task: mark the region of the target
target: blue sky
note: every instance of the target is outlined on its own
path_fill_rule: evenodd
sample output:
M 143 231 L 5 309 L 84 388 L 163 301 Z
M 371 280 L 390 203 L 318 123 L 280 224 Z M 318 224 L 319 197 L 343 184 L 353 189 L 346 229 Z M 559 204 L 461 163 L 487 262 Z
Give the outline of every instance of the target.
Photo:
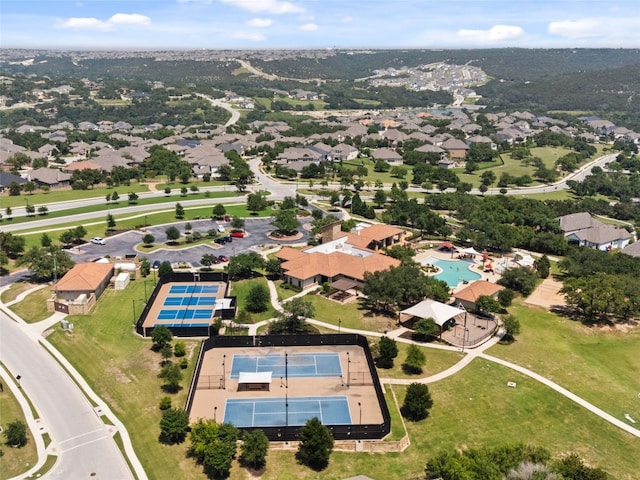
M 0 46 L 6 48 L 130 49 L 225 48 L 257 49 L 262 48 L 430 48 L 543 47 L 640 47 L 640 10 L 638 0 L 603 1 L 583 0 L 439 0 L 180 0 L 0 0 Z

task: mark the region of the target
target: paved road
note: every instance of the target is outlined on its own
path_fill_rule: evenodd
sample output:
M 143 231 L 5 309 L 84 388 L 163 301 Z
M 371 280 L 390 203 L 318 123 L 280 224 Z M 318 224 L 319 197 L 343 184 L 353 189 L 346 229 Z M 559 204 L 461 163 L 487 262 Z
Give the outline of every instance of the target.
M 28 325 L 17 323 L 11 319 L 6 310 L 0 312 L 0 350 L 2 354 L 2 360 L 12 374 L 21 376 L 21 387 L 31 401 L 41 417 L 43 427 L 53 439 L 48 452 L 59 456 L 55 465 L 46 478 L 65 480 L 88 478 L 115 480 L 134 479 L 126 462 L 112 437 L 117 428 L 104 424 L 79 387 L 75 384 L 64 370 L 38 342 L 39 335 Z

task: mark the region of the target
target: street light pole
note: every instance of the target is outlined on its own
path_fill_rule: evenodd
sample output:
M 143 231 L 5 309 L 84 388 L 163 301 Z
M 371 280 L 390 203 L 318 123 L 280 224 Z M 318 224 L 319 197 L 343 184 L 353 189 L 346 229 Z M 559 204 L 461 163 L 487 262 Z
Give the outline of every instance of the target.
M 341 320 L 339 317 L 338 322 L 338 333 L 340 333 L 341 329 Z
M 225 371 L 226 357 L 226 353 L 223 357 L 222 367 L 223 371 L 222 379 L 223 385 L 223 389 L 226 389 L 226 375 Z
M 350 359 L 349 352 L 347 352 L 347 382 L 346 384 L 348 388 L 350 385 L 350 365 L 351 361 Z
M 214 406 L 214 422 L 217 422 L 217 406 Z
M 361 402 L 358 402 L 359 412 L 359 436 L 361 435 L 362 431 L 361 424 L 362 426 L 362 407 Z M 359 441 L 362 439 L 358 438 L 358 442 Z

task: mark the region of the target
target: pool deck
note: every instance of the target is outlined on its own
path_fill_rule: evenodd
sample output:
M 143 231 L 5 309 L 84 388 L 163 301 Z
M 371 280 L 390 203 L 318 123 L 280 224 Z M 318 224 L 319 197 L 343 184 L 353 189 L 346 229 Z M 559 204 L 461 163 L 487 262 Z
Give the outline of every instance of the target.
M 442 251 L 434 248 L 421 251 L 415 257 L 415 261 L 419 263 L 423 260 L 431 257 L 444 260 L 459 260 L 457 253 L 453 253 L 446 251 Z M 480 275 L 481 275 L 481 278 L 474 281 L 487 281 L 495 283 L 502 277 L 497 270 L 495 273 L 484 272 L 479 266 L 482 267 L 481 258 L 477 258 L 477 263 L 467 262 L 471 271 Z M 502 259 L 490 256 L 488 261 L 496 267 Z M 467 285 L 461 282 L 456 287 L 452 287 L 452 292 L 454 293 L 466 287 Z M 437 275 L 438 272 L 433 272 L 430 276 Z

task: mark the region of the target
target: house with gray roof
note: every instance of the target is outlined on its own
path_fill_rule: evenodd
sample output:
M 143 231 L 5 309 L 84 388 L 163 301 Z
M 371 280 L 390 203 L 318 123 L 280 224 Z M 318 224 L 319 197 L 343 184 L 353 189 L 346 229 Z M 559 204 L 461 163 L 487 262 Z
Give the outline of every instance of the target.
M 629 243 L 631 239 L 631 234 L 625 229 L 601 222 L 594 218 L 587 212 L 578 213 L 563 216 L 556 219 L 560 222 L 560 227 L 568 241 L 575 243 L 580 246 L 606 251 L 625 248 Z
M 29 180 L 41 186 L 45 185 L 53 188 L 57 187 L 68 186 L 71 178 L 71 175 L 54 168 L 43 167 L 38 169 L 32 170 L 28 173 Z
M 621 250 L 622 253 L 635 257 L 640 258 L 640 242 L 637 241 L 629 244 Z
M 3 192 L 14 182 L 20 185 L 27 183 L 27 180 L 19 176 L 0 170 L 0 192 Z
M 382 160 L 390 164 L 398 164 L 402 163 L 402 157 L 395 150 L 388 148 L 379 148 L 373 150 L 371 156 L 374 161 Z

